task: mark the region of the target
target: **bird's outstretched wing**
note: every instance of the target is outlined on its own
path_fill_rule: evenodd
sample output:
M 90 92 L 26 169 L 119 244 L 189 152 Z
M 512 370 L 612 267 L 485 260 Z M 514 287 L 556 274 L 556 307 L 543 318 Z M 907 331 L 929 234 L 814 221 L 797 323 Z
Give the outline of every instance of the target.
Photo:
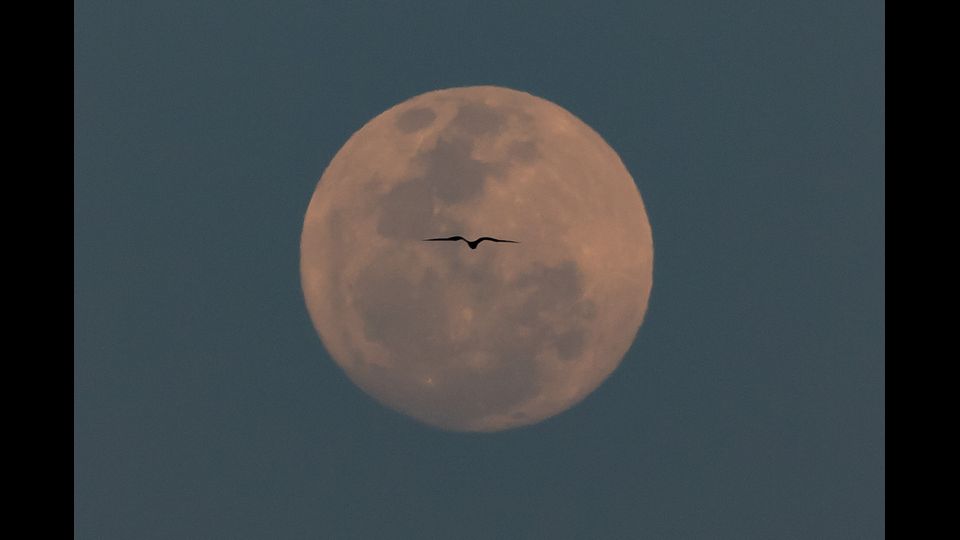
M 424 239 L 424 241 L 455 241 L 462 240 L 466 242 L 467 240 L 464 238 L 460 236 L 452 236 L 454 237 L 442 238 L 436 238 Z
M 494 242 L 509 243 L 519 243 L 521 242 L 508 240 L 503 240 L 490 237 L 482 237 L 478 239 L 474 242 L 478 243 L 484 240 L 489 240 Z

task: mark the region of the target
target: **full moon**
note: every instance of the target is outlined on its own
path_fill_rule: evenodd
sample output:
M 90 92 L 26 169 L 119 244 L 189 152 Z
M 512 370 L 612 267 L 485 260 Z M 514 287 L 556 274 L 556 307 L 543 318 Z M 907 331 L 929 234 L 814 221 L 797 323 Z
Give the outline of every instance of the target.
M 619 365 L 643 322 L 652 285 L 653 249 L 651 229 L 639 190 L 618 155 L 595 131 L 562 107 L 527 93 L 499 87 L 479 86 L 430 91 L 394 106 L 367 123 L 346 142 L 323 173 L 307 209 L 301 239 L 301 278 L 307 309 L 325 347 L 350 380 L 379 402 L 429 425 L 449 430 L 491 432 L 532 424 L 565 411 L 594 391 Z M 473 250 L 464 241 L 426 242 L 422 240 L 458 235 L 470 240 L 486 236 L 520 243 L 482 242 Z

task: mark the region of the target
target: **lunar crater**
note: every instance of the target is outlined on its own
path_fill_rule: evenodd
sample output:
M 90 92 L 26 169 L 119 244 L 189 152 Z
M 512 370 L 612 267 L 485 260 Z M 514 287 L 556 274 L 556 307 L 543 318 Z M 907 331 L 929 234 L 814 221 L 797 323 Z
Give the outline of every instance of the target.
M 405 133 L 414 133 L 423 129 L 431 125 L 436 118 L 436 114 L 432 109 L 424 107 L 410 109 L 399 115 L 396 122 L 398 129 Z

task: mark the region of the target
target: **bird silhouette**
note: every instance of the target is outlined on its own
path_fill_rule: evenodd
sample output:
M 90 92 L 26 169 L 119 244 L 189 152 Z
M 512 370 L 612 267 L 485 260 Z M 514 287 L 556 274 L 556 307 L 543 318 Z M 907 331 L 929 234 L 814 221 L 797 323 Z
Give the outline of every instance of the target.
M 479 243 L 485 240 L 489 240 L 494 242 L 509 243 L 518 243 L 520 242 L 509 240 L 503 240 L 490 237 L 482 237 L 472 241 L 467 240 L 461 236 L 452 236 L 454 237 L 424 239 L 424 241 L 454 241 L 463 240 L 472 249 L 476 249 Z

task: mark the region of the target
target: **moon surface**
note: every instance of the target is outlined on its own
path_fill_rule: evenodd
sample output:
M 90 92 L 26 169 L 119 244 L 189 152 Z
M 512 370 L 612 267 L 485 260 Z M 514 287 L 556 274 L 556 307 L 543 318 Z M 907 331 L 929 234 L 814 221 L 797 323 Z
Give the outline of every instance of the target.
M 558 105 L 523 92 L 488 85 L 427 92 L 394 106 L 367 123 L 346 142 L 322 175 L 306 212 L 301 241 L 301 281 L 309 314 L 328 352 L 354 383 L 381 403 L 432 426 L 455 431 L 496 431 L 532 424 L 567 410 L 592 392 L 617 368 L 643 322 L 652 285 L 653 253 L 651 229 L 639 190 L 615 151 L 586 124 Z M 472 240 L 484 236 L 515 240 L 518 244 L 483 242 L 473 251 L 463 242 L 426 242 L 422 239 L 456 235 Z

